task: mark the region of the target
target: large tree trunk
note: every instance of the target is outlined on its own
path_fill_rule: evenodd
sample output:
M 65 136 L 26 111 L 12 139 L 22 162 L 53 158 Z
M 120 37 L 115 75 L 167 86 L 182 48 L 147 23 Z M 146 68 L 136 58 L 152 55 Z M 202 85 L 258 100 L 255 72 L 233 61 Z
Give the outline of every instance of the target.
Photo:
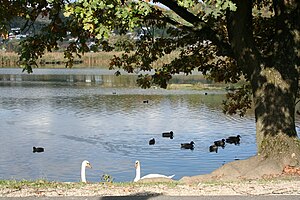
M 300 153 L 299 141 L 297 135 L 295 127 L 295 104 L 298 88 L 297 51 L 294 50 L 298 43 L 293 33 L 295 29 L 291 16 L 291 12 L 285 11 L 291 7 L 283 4 L 273 6 L 277 16 L 274 31 L 275 35 L 270 42 L 273 42 L 273 48 L 268 56 L 262 55 L 258 49 L 253 37 L 252 20 L 252 0 L 234 0 L 238 9 L 234 12 L 230 12 L 227 16 L 227 24 L 230 43 L 234 53 L 235 57 L 247 78 L 251 83 L 253 94 L 253 99 L 255 108 L 256 128 L 258 155 L 265 159 L 269 158 L 277 160 L 282 165 L 288 164 L 299 165 Z
M 299 159 L 299 150 L 297 135 L 295 128 L 295 101 L 297 90 L 297 73 L 281 72 L 281 73 L 275 68 L 267 68 L 261 69 L 259 74 L 255 75 L 252 79 L 253 97 L 255 109 L 257 145 L 258 149 L 258 154 L 263 156 L 266 158 L 272 157 L 273 159 L 277 159 L 283 161 L 283 164 L 290 164 L 291 158 L 295 158 L 292 162 L 294 164 L 300 164 L 296 161 L 296 153 Z
M 295 104 L 297 96 L 298 86 L 298 73 L 297 66 L 299 42 L 299 36 L 295 36 L 295 30 L 299 32 L 299 20 L 295 25 L 295 20 L 299 14 L 299 8 L 291 6 L 288 2 L 280 1 L 273 4 L 275 13 L 276 21 L 274 28 L 273 48 L 269 55 L 264 63 L 260 62 L 260 67 L 252 73 L 251 83 L 253 91 L 253 98 L 255 107 L 256 127 L 258 153 L 266 158 L 270 157 L 277 160 L 283 165 L 299 165 L 300 151 L 299 141 L 295 127 Z

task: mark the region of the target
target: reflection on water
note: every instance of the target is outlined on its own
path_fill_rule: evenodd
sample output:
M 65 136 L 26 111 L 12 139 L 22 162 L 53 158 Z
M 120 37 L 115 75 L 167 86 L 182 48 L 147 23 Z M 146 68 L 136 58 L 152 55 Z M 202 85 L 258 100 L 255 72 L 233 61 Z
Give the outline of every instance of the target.
M 12 68 L 0 68 L 0 82 L 9 82 L 12 84 L 16 84 L 20 82 L 32 82 L 30 81 L 39 82 L 43 82 L 48 84 L 52 83 L 58 84 L 58 83 L 81 84 L 85 84 L 100 85 L 104 87 L 136 87 L 137 74 L 129 74 L 123 71 L 122 76 L 118 76 L 114 75 L 114 71 L 110 70 L 102 69 L 34 69 L 34 74 L 22 73 L 20 69 Z M 189 76 L 183 75 L 174 76 L 170 83 L 194 83 L 211 84 L 211 81 L 206 80 L 199 72 L 195 72 L 195 74 Z
M 87 181 L 99 182 L 103 173 L 110 174 L 117 181 L 132 181 L 135 176 L 134 161 L 141 160 L 142 175 L 149 173 L 175 174 L 175 179 L 179 179 L 184 176 L 189 176 L 208 173 L 226 163 L 238 159 L 244 159 L 256 154 L 255 137 L 255 127 L 253 115 L 249 115 L 244 118 L 222 115 L 221 103 L 224 98 L 224 94 L 211 91 L 204 91 L 209 94 L 205 96 L 203 91 L 188 91 L 152 89 L 144 90 L 134 87 L 127 88 L 116 86 L 113 78 L 110 87 L 104 87 L 100 84 L 88 85 L 63 83 L 59 81 L 48 82 L 24 81 L 0 81 L 0 114 L 1 140 L 0 163 L 0 179 L 31 179 L 44 178 L 57 181 L 80 181 L 80 166 L 82 160 L 89 160 L 94 168 L 87 170 Z M 223 149 L 219 149 L 218 153 L 209 153 L 208 147 L 216 140 L 238 134 L 242 136 L 240 146 L 228 145 Z M 191 141 L 195 142 L 195 150 L 182 150 L 179 144 Z M 163 138 L 160 133 L 172 130 L 174 133 L 174 139 Z M 41 146 L 45 148 L 45 153 L 32 153 L 32 146 Z M 148 145 L 148 140 L 153 137 L 157 140 L 155 145 Z M 107 80 L 109 74 L 105 74 L 100 80 Z M 120 80 L 120 84 L 126 85 L 126 82 Z M 148 99 L 148 103 L 143 102 Z

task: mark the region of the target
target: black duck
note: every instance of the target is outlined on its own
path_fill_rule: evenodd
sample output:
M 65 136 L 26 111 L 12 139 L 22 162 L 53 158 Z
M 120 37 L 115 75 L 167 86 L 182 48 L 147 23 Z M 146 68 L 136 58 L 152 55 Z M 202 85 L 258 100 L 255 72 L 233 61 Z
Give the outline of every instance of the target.
M 167 137 L 171 139 L 173 139 L 174 136 L 173 131 L 169 131 L 171 132 L 166 132 L 162 133 L 162 137 Z
M 155 143 L 155 139 L 153 138 L 149 140 L 149 145 L 154 145 Z
M 192 141 L 189 143 L 181 143 L 181 148 L 185 149 L 189 149 L 193 150 L 194 148 L 194 144 L 196 144 Z
M 35 152 L 39 153 L 44 152 L 44 148 L 42 147 L 33 147 L 33 153 L 37 153 Z
M 221 139 L 223 140 L 214 141 L 214 143 L 216 146 L 224 148 L 225 146 L 225 139 Z
M 214 144 L 209 147 L 209 152 L 216 152 L 217 154 L 218 150 L 218 146 Z
M 226 143 L 238 145 L 236 144 L 240 144 L 240 140 L 241 136 L 239 135 L 235 136 L 231 136 L 226 139 Z

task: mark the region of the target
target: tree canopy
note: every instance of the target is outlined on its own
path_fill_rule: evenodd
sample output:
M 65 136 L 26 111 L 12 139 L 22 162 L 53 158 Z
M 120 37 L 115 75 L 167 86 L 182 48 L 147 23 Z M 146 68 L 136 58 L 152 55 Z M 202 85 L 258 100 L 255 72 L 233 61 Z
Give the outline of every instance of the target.
M 228 99 L 224 104 L 226 113 L 243 115 L 250 106 L 252 99 L 255 112 L 258 155 L 257 163 L 261 165 L 261 160 L 275 160 L 281 170 L 284 165 L 299 165 L 300 149 L 295 126 L 295 106 L 299 92 L 300 34 L 300 2 L 296 0 L 202 0 L 158 0 L 150 1 L 90 0 L 65 1 L 61 0 L 48 0 L 36 1 L 5 1 L 1 6 L 1 23 L 3 32 L 9 20 L 14 16 L 25 18 L 28 22 L 25 27 L 34 26 L 34 21 L 40 16 L 47 17 L 49 22 L 40 33 L 28 38 L 21 43 L 22 49 L 20 60 L 27 72 L 31 73 L 36 60 L 47 51 L 58 48 L 58 42 L 69 35 L 78 38 L 65 49 L 65 57 L 71 61 L 67 64 L 71 67 L 74 56 L 89 51 L 87 41 L 92 38 L 107 51 L 113 49 L 109 42 L 112 33 L 124 34 L 137 28 L 144 31 L 140 38 L 136 42 L 136 48 L 129 48 L 119 57 L 115 56 L 111 62 L 111 69 L 117 70 L 116 74 L 120 74 L 122 69 L 128 72 L 139 72 L 138 84 L 145 89 L 153 84 L 166 88 L 169 80 L 176 74 L 181 73 L 188 75 L 195 70 L 202 72 L 206 77 L 218 82 L 235 83 L 244 78 L 248 83 L 228 95 Z M 174 52 L 179 53 L 175 59 L 159 67 L 155 65 L 155 61 Z M 159 34 L 154 34 L 155 30 L 161 30 Z M 150 73 L 139 73 L 145 71 Z

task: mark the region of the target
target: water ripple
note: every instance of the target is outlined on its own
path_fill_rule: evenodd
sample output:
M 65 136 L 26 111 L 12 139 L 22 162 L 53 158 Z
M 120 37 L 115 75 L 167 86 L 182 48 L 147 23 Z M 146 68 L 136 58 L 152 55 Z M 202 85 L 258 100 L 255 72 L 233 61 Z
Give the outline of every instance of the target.
M 224 115 L 220 107 L 224 95 L 210 92 L 208 96 L 196 91 L 183 93 L 165 90 L 116 89 L 105 89 L 101 87 L 86 87 L 70 85 L 23 87 L 15 85 L 0 88 L 0 113 L 1 119 L 0 124 L 2 132 L 1 139 L 1 146 L 5 149 L 0 152 L 0 177 L 4 179 L 15 178 L 19 179 L 26 178 L 33 179 L 45 177 L 50 180 L 61 181 L 80 181 L 80 162 L 85 159 L 90 161 L 95 168 L 87 171 L 88 180 L 96 182 L 100 181 L 101 174 L 106 173 L 112 175 L 116 181 L 132 181 L 135 175 L 134 166 L 134 160 L 140 160 L 142 165 L 142 174 L 153 173 L 176 174 L 175 178 L 179 179 L 183 176 L 189 176 L 208 173 L 228 162 L 238 159 L 243 159 L 256 154 L 255 137 L 255 122 L 251 113 L 244 118 Z M 217 153 L 209 153 L 208 148 L 212 142 L 236 134 L 242 135 L 242 141 L 240 145 L 228 145 Z M 195 150 L 181 150 L 180 143 L 195 141 Z M 45 153 L 32 154 L 32 146 L 45 146 Z M 173 130 L 175 139 L 162 138 L 162 132 Z M 148 145 L 148 140 L 153 137 L 156 139 L 156 144 L 152 146 Z M 113 90 L 118 94 L 112 94 Z M 13 151 L 9 147 L 15 147 Z M 143 102 L 148 99 L 148 103 Z

